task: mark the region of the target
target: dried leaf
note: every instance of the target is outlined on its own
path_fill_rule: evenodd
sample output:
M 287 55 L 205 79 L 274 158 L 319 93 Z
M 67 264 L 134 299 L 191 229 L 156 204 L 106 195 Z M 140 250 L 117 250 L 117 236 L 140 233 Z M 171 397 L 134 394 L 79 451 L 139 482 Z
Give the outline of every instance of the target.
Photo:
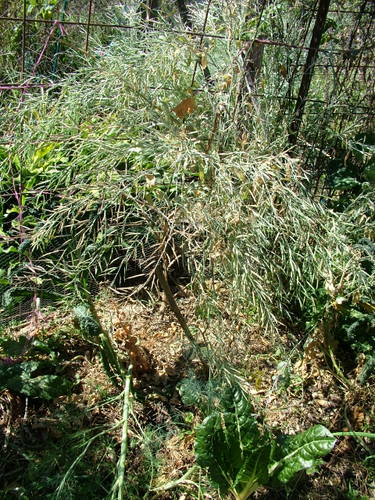
M 360 306 L 362 306 L 362 307 L 367 313 L 371 314 L 375 313 L 375 306 L 367 302 L 359 302 Z
M 281 64 L 279 67 L 279 74 L 280 74 L 285 78 L 286 78 L 288 73 L 287 69 L 285 65 Z
M 197 107 L 196 102 L 194 97 L 188 97 L 180 102 L 172 111 L 180 118 L 182 119 L 193 112 L 196 108 Z
M 227 90 L 230 86 L 232 83 L 232 75 L 230 74 L 225 74 L 222 76 L 222 80 L 220 86 L 220 90 Z
M 365 419 L 365 415 L 363 410 L 364 409 L 359 406 L 354 406 L 352 410 L 353 424 L 353 428 L 356 429 L 361 429 L 364 423 Z
M 326 408 L 328 408 L 332 406 L 331 402 L 325 399 L 316 399 L 315 402 L 317 404 L 321 407 Z
M 207 56 L 207 55 L 203 53 L 200 58 L 200 64 L 203 70 L 207 68 L 208 61 Z
M 150 174 L 145 174 L 146 180 L 146 186 L 149 187 L 154 186 L 156 183 L 156 177 L 154 175 Z

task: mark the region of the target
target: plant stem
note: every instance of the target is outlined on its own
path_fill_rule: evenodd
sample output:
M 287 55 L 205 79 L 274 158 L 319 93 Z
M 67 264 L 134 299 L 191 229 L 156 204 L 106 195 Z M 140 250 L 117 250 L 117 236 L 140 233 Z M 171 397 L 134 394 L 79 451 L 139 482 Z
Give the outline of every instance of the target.
M 197 484 L 192 481 L 188 480 L 188 476 L 189 477 L 198 469 L 198 465 L 194 465 L 182 476 L 178 479 L 174 480 L 163 485 L 152 489 L 151 491 L 153 492 L 160 491 L 165 491 L 173 488 L 181 484 L 193 484 L 193 485 Z
M 207 363 L 199 351 L 196 341 L 186 321 L 179 308 L 171 290 L 167 279 L 164 274 L 162 266 L 158 265 L 156 268 L 156 275 L 163 290 L 165 294 L 167 302 L 175 315 L 179 323 L 183 330 L 185 335 L 195 349 L 197 354 L 201 361 L 206 367 Z
M 254 481 L 250 481 L 246 486 L 240 493 L 234 492 L 236 500 L 247 500 L 251 494 L 255 492 L 257 489 L 259 485 L 255 482 L 255 484 L 254 485 Z
M 124 398 L 123 409 L 123 420 L 122 435 L 120 456 L 118 464 L 118 476 L 116 482 L 116 486 L 118 489 L 117 500 L 124 500 L 124 482 L 126 459 L 128 444 L 128 423 L 130 408 L 130 399 L 129 401 L 131 380 L 132 365 L 129 365 L 127 374 L 125 378 Z
M 351 431 L 347 431 L 345 432 L 336 432 L 332 433 L 333 436 L 338 437 L 342 436 L 361 437 L 366 437 L 371 439 L 375 439 L 375 433 L 361 432 Z

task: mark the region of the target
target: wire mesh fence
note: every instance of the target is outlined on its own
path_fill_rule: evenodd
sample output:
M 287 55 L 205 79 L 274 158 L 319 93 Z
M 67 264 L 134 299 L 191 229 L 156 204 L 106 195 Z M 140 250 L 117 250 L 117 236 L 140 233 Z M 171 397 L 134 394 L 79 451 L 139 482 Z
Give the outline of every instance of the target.
M 54 77 L 75 69 L 81 64 L 80 55 L 88 54 L 100 40 L 104 45 L 128 30 L 142 31 L 146 28 L 141 6 L 145 5 L 146 15 L 154 14 L 151 20 L 153 29 L 182 35 L 181 44 L 187 43 L 188 38 L 203 47 L 206 40 L 221 39 L 227 44 L 235 42 L 239 45 L 243 63 L 245 50 L 251 66 L 256 47 L 262 47 L 262 58 L 256 62 L 256 71 L 262 72 L 264 76 L 257 85 L 250 89 L 254 96 L 270 101 L 291 115 L 301 106 L 301 101 L 293 108 L 292 103 L 299 100 L 314 105 L 309 107 L 316 114 L 324 113 L 324 109 L 328 108 L 330 112 L 352 115 L 366 115 L 370 120 L 373 115 L 374 58 L 374 6 L 372 2 L 316 2 L 304 7 L 298 4 L 289 6 L 290 11 L 295 11 L 294 22 L 300 26 L 285 26 L 282 21 L 272 19 L 281 14 L 276 10 L 271 16 L 267 10 L 272 8 L 273 2 L 259 1 L 251 13 L 247 13 L 247 24 L 253 28 L 247 33 L 225 29 L 216 32 L 191 20 L 188 27 L 178 17 L 184 17 L 175 4 L 168 9 L 168 22 L 158 23 L 156 7 L 154 13 L 151 8 L 152 2 L 138 5 L 122 6 L 111 0 L 91 0 L 74 2 L 67 0 L 52 2 L 25 2 L 1 2 L 0 7 L 0 38 L 2 42 L 0 84 L 3 91 L 19 88 L 24 91 L 28 88 L 27 79 L 31 75 Z M 303 96 L 298 96 L 299 85 L 308 72 L 311 77 L 328 82 L 323 94 L 315 95 L 317 89 L 309 87 Z M 317 3 L 326 5 L 325 24 L 321 31 L 319 40 L 311 40 L 314 22 L 319 26 Z M 126 11 L 132 8 L 139 13 L 139 23 L 130 24 Z M 237 8 L 237 2 L 216 2 L 228 8 Z M 266 35 L 272 22 L 272 40 Z M 207 15 L 215 2 L 208 2 Z M 308 59 L 313 51 L 314 56 L 313 65 Z M 241 70 L 246 70 L 244 63 Z M 25 81 L 21 82 L 23 74 Z
M 237 76 L 237 105 L 242 106 L 239 133 L 249 132 L 254 108 L 263 117 L 272 111 L 283 125 L 273 133 L 289 133 L 289 147 L 298 149 L 307 170 L 312 172 L 315 192 L 329 187 L 319 184 L 322 174 L 330 163 L 338 158 L 345 163 L 348 153 L 338 139 L 341 132 L 359 123 L 363 132 L 373 130 L 375 88 L 374 59 L 375 45 L 374 28 L 375 6 L 370 0 L 348 1 L 275 2 L 260 0 L 249 9 L 244 7 L 244 2 L 232 0 L 208 0 L 204 2 L 128 2 L 124 6 L 113 0 L 64 0 L 31 2 L 24 0 L 16 2 L 0 1 L 0 92 L 19 92 L 21 97 L 26 93 L 37 92 L 53 84 L 62 76 L 79 68 L 84 58 L 109 46 L 115 41 L 134 33 L 144 37 L 146 32 L 171 34 L 179 44 L 190 51 L 194 62 L 191 67 L 191 82 L 195 92 L 226 93 L 227 87 L 214 84 L 222 75 Z M 238 8 L 244 13 L 241 28 L 230 23 L 220 25 L 220 11 L 235 12 L 238 20 Z M 20 302 L 17 314 L 29 313 L 36 293 L 34 284 L 29 290 L 28 302 Z M 211 48 L 219 43 L 226 47 L 231 56 L 225 61 L 211 55 Z M 173 90 L 172 81 L 156 82 L 155 91 Z M 6 268 L 14 259 L 8 254 L 0 254 L 0 268 Z M 3 144 L 13 140 L 4 133 L 0 139 Z M 10 288 L 2 284 L 2 295 Z M 215 11 L 216 23 L 210 22 Z M 247 107 L 239 101 L 252 103 Z M 15 316 L 14 310 L 8 316 Z

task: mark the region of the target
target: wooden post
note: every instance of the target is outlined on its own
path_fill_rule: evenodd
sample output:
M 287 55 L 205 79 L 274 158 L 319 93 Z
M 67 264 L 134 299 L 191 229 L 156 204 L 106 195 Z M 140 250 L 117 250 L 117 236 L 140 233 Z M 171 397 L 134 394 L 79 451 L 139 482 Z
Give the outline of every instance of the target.
M 289 142 L 292 147 L 296 144 L 299 131 L 306 101 L 309 91 L 314 70 L 314 67 L 320 46 L 321 38 L 325 28 L 325 24 L 330 4 L 330 0 L 319 0 L 318 8 L 309 49 L 304 68 L 304 70 L 296 103 L 294 115 L 289 131 Z
M 261 70 L 263 54 L 264 50 L 264 45 L 255 40 L 252 42 L 246 42 L 243 49 L 242 54 L 244 66 L 244 92 L 250 94 L 256 90 L 256 82 Z

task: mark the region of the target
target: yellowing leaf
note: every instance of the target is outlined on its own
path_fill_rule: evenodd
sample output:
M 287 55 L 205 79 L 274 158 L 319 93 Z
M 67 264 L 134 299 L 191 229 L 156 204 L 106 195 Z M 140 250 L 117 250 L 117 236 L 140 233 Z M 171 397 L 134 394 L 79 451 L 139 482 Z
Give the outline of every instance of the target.
M 288 71 L 285 65 L 281 64 L 278 69 L 280 75 L 281 75 L 285 78 L 287 77 Z
M 55 143 L 50 143 L 52 144 L 49 144 L 36 150 L 33 156 L 32 160 L 34 163 L 36 162 L 45 156 L 51 151 L 55 148 Z
M 156 183 L 156 177 L 154 175 L 150 174 L 145 174 L 146 180 L 146 186 L 149 187 L 154 186 Z
M 207 68 L 208 60 L 207 61 L 207 56 L 206 54 L 202 54 L 200 58 L 200 64 L 203 70 Z
M 182 119 L 186 117 L 186 115 L 193 113 L 193 112 L 196 108 L 197 107 L 196 102 L 194 97 L 188 97 L 180 102 L 172 111 L 180 118 Z
M 232 75 L 230 74 L 225 74 L 222 76 L 222 80 L 220 84 L 220 90 L 225 90 L 229 88 L 232 82 Z
M 370 303 L 366 302 L 361 302 L 359 303 L 366 312 L 371 314 L 375 313 L 375 306 Z

